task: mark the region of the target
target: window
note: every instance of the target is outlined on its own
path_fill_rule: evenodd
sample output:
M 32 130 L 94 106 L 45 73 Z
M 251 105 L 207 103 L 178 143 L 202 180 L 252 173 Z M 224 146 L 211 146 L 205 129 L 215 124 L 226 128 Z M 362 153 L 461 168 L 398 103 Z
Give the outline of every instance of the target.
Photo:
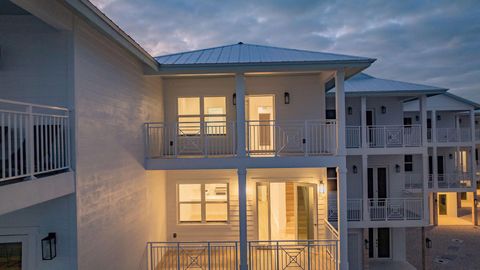
M 329 120 L 335 120 L 336 118 L 336 110 L 332 109 L 327 109 L 326 112 L 326 119 Z
M 180 135 L 200 135 L 203 133 L 210 135 L 222 135 L 226 134 L 226 97 L 179 97 L 177 100 L 177 111 Z M 202 133 L 202 123 L 205 123 L 204 127 L 205 129 Z
M 405 172 L 412 172 L 413 170 L 413 156 L 411 155 L 405 155 L 404 158 L 404 168 Z
M 218 222 L 228 222 L 228 208 L 229 204 L 228 197 L 228 184 L 224 183 L 209 183 L 205 184 L 178 184 L 178 218 L 180 223 L 195 223 Z
M 337 191 L 337 175 L 336 168 L 332 167 L 331 168 L 327 168 L 327 189 L 329 192 L 332 191 Z

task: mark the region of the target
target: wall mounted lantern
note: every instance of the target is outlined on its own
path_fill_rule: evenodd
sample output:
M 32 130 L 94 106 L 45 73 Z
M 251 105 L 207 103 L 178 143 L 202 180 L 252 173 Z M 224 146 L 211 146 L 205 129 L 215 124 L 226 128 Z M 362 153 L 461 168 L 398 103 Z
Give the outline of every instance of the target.
M 418 123 L 419 119 L 419 116 L 417 115 L 416 114 L 415 119 Z
M 325 192 L 325 185 L 324 183 L 320 183 L 318 187 L 318 189 L 319 193 L 324 194 Z
M 234 93 L 232 97 L 233 104 L 235 107 L 236 103 L 236 93 Z
M 41 240 L 42 252 L 42 260 L 51 260 L 55 258 L 57 254 L 56 251 L 56 233 L 49 233 L 46 237 Z
M 358 173 L 358 169 L 356 165 L 353 165 L 352 170 L 354 174 L 357 174 Z
M 381 113 L 384 114 L 386 113 L 386 107 L 385 106 L 381 106 Z
M 353 111 L 352 107 L 349 106 L 347 109 L 348 115 L 352 115 Z
M 439 115 L 436 116 L 437 121 L 440 121 L 441 120 L 441 116 Z
M 284 95 L 284 103 L 286 104 L 290 104 L 290 96 L 289 92 L 285 92 Z
M 398 173 L 400 173 L 400 170 L 401 168 L 399 164 L 396 164 L 395 167 L 395 171 Z
M 450 160 L 453 159 L 453 154 L 449 153 L 449 158 Z
M 428 249 L 432 248 L 432 244 L 433 246 L 432 241 L 430 238 L 426 238 L 425 241 L 426 248 L 430 248 Z
M 364 241 L 365 249 L 369 249 L 369 240 L 368 239 L 364 239 Z

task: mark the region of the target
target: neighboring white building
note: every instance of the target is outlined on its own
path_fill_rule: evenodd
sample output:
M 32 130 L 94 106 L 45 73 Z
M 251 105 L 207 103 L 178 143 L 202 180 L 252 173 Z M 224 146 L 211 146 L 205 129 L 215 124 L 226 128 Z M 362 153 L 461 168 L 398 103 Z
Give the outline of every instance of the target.
M 374 269 L 379 260 L 408 269 L 406 230 L 440 224 L 443 213 L 455 216 L 461 206 L 473 207 L 472 222 L 476 223 L 476 144 L 480 137 L 475 127 L 474 111 L 480 106 L 450 94 L 441 88 L 376 78 L 362 73 L 376 60 L 369 58 L 239 43 L 225 46 L 153 58 L 88 1 L 0 0 L 0 265 L 8 263 L 15 269 L 285 269 Z M 56 257 L 50 260 L 45 243 L 55 232 Z

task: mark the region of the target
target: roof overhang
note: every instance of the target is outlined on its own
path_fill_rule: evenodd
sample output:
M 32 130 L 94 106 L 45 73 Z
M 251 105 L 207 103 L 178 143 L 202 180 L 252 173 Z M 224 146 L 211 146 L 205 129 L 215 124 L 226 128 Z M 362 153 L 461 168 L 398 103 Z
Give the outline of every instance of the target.
M 440 89 L 436 90 L 418 90 L 414 91 L 410 90 L 386 91 L 356 91 L 352 92 L 346 91 L 344 95 L 354 97 L 359 96 L 410 96 L 415 97 L 423 95 L 432 96 L 445 93 L 448 89 Z M 332 91 L 330 91 L 326 94 L 329 96 L 334 96 L 336 92 Z

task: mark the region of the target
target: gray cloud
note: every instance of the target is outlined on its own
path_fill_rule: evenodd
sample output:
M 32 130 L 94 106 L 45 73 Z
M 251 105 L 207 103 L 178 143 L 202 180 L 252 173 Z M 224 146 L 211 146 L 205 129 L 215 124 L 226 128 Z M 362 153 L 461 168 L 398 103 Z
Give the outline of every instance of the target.
M 379 58 L 367 72 L 380 77 L 434 85 L 449 88 L 455 93 L 480 102 L 480 2 L 475 0 L 443 1 L 418 1 L 414 0 L 396 1 L 339 1 L 333 2 L 302 0 L 234 1 L 154 0 L 131 1 L 127 0 L 93 0 L 94 3 L 154 56 L 176 52 L 235 43 L 239 41 L 285 47 L 333 52 Z

